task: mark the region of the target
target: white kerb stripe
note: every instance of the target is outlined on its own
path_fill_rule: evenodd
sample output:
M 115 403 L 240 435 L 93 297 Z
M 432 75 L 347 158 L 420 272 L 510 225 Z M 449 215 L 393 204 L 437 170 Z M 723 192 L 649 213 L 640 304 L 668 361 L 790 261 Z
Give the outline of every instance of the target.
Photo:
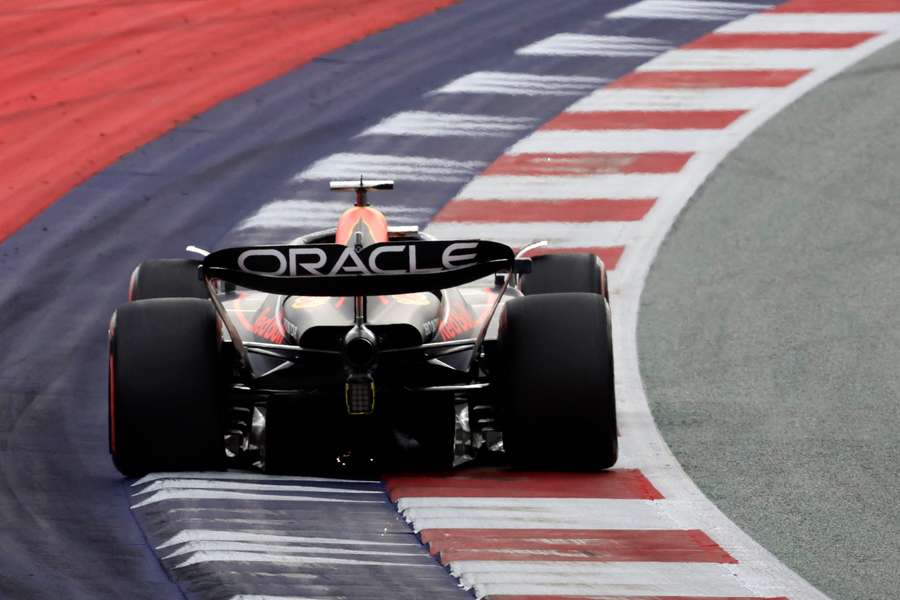
M 550 154 L 561 153 L 617 152 L 626 153 L 669 152 L 695 152 L 720 146 L 725 136 L 724 130 L 666 130 L 643 129 L 638 130 L 538 131 L 518 142 L 509 150 L 509 154 L 532 153 Z
M 149 474 L 132 483 L 132 487 L 142 486 L 157 480 L 172 479 L 179 479 L 228 480 L 240 481 L 247 480 L 260 481 L 264 480 L 272 482 L 277 481 L 301 484 L 312 482 L 350 483 L 363 485 L 380 485 L 380 481 L 368 480 L 345 479 L 314 477 L 301 477 L 286 475 L 269 475 L 260 473 L 242 472 L 162 472 Z
M 508 223 L 472 223 L 458 222 L 436 223 L 429 225 L 426 231 L 440 239 L 485 239 L 497 241 L 516 247 L 521 247 L 537 239 L 547 240 L 552 247 L 617 246 L 626 245 L 640 235 L 640 222 L 581 222 L 577 223 L 549 221 L 540 222 Z
M 457 199 L 544 200 L 606 198 L 615 199 L 637 199 L 658 197 L 675 182 L 676 175 L 615 174 L 614 175 L 580 176 L 484 176 L 475 178 L 458 193 Z
M 348 153 L 338 153 L 318 161 L 293 179 L 297 181 L 346 178 L 352 179 L 362 174 L 370 178 L 392 178 L 419 181 L 431 181 L 452 182 L 468 180 L 474 172 L 486 164 L 479 161 L 457 161 L 429 157 Z
M 448 136 L 506 136 L 513 132 L 529 128 L 535 124 L 537 120 L 532 118 L 461 114 L 420 111 L 400 112 L 387 118 L 376 125 L 364 131 L 360 136 L 375 135 L 419 136 L 435 137 Z
M 434 563 L 410 563 L 388 562 L 373 560 L 363 560 L 340 558 L 299 556 L 291 554 L 264 554 L 253 552 L 215 551 L 197 552 L 186 560 L 176 565 L 175 568 L 183 568 L 195 564 L 217 562 L 265 563 L 287 565 L 323 565 L 321 564 L 351 566 L 355 565 L 366 566 L 409 567 L 419 567 L 434 568 Z
M 691 89 L 649 89 L 603 88 L 578 101 L 567 109 L 567 112 L 630 111 L 725 110 L 749 110 L 764 104 L 781 91 L 777 88 L 719 88 L 699 90 Z
M 416 546 L 413 551 L 405 551 L 382 549 L 373 550 L 365 547 L 360 547 L 351 549 L 309 545 L 282 545 L 267 543 L 204 541 L 190 542 L 175 550 L 162 558 L 169 559 L 194 553 L 215 551 L 228 552 L 257 552 L 271 554 L 300 554 L 359 556 L 408 556 L 423 557 L 421 547 Z
M 865 32 L 882 32 L 896 29 L 900 24 L 900 12 L 894 13 L 773 13 L 757 14 L 724 25 L 717 29 L 717 33 L 842 33 Z
M 672 47 L 670 43 L 656 38 L 560 33 L 516 50 L 517 55 L 560 56 L 599 56 L 606 57 L 629 56 L 653 56 Z
M 436 528 L 477 528 L 514 529 L 545 528 L 554 529 L 615 529 L 655 530 L 680 528 L 679 524 L 662 501 L 624 500 L 594 500 L 485 498 L 483 502 L 472 502 L 473 498 L 432 498 L 436 505 L 430 506 L 424 504 L 425 499 L 406 498 L 401 503 L 418 499 L 417 505 L 401 508 L 401 514 L 417 531 Z
M 134 509 L 165 501 L 176 500 L 190 500 L 194 501 L 209 500 L 254 501 L 301 502 L 340 503 L 384 503 L 383 499 L 370 500 L 356 499 L 337 499 L 320 496 L 280 495 L 272 494 L 260 494 L 226 491 L 202 490 L 165 490 L 155 493 L 130 507 Z
M 293 543 L 310 544 L 354 545 L 371 546 L 406 546 L 419 544 L 407 542 L 392 542 L 334 538 L 299 536 L 259 533 L 251 531 L 188 529 L 179 532 L 157 547 L 157 550 L 181 544 L 204 541 L 241 542 L 288 544 Z
M 747 50 L 674 50 L 661 55 L 638 67 L 637 71 L 685 71 L 770 70 L 793 69 L 812 69 L 822 64 L 834 60 L 841 50 L 763 50 L 749 49 Z
M 582 95 L 595 89 L 609 80 L 604 78 L 577 76 L 536 75 L 524 73 L 490 72 L 485 71 L 468 74 L 430 93 L 469 93 L 538 96 L 543 95 Z
M 464 587 L 474 588 L 478 597 L 489 595 L 551 595 L 555 596 L 578 595 L 668 596 L 736 597 L 755 596 L 754 591 L 742 583 L 742 568 L 737 565 L 697 563 L 612 562 L 476 561 L 458 561 L 450 563 L 451 572 L 459 577 Z
M 137 496 L 163 490 L 230 490 L 253 491 L 290 492 L 321 493 L 362 494 L 384 496 L 382 491 L 374 489 L 360 489 L 296 485 L 257 483 L 229 481 L 221 481 L 190 479 L 169 479 L 152 483 L 132 495 Z
M 738 18 L 769 7 L 770 5 L 750 3 L 732 2 L 716 2 L 704 0 L 645 0 L 608 14 L 607 18 L 613 19 L 628 18 L 661 18 L 695 20 L 722 20 Z

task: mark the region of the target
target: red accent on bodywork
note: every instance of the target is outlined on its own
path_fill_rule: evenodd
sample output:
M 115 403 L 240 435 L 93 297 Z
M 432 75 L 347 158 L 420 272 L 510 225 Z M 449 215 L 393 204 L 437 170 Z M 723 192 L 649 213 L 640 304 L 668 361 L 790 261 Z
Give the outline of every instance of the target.
M 246 296 L 246 292 L 239 292 L 237 297 L 234 302 L 236 317 L 238 321 L 245 330 L 252 333 L 253 325 L 245 317 L 242 310 L 242 301 Z
M 140 267 L 136 267 L 132 272 L 129 281 L 128 294 L 127 298 L 129 302 L 133 301 L 133 294 L 136 283 L 139 270 Z
M 450 300 L 450 304 L 446 319 L 442 320 L 438 327 L 437 335 L 444 341 L 448 341 L 463 337 L 474 330 L 478 325 L 478 321 L 472 313 L 471 308 L 464 302 L 459 302 Z
M 336 244 L 348 245 L 355 227 L 359 224 L 364 225 L 368 230 L 374 242 L 388 242 L 387 220 L 380 211 L 371 207 L 351 207 L 344 212 L 339 219 L 335 239 Z
M 284 343 L 285 337 L 275 318 L 271 316 L 271 307 L 265 307 L 256 317 L 252 327 L 252 333 L 258 337 L 269 341 L 276 344 Z
M 111 352 L 109 355 L 109 388 L 108 392 L 109 398 L 109 429 L 110 437 L 109 441 L 110 447 L 110 453 L 116 454 L 116 441 L 115 418 L 115 361 Z

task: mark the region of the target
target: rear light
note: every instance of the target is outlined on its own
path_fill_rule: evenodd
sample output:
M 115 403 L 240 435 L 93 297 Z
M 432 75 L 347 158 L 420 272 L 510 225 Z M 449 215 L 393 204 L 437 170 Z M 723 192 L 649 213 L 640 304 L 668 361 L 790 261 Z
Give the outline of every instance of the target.
M 350 376 L 345 384 L 345 398 L 347 410 L 349 415 L 368 415 L 374 413 L 375 401 L 375 390 L 374 383 L 371 377 L 367 375 Z

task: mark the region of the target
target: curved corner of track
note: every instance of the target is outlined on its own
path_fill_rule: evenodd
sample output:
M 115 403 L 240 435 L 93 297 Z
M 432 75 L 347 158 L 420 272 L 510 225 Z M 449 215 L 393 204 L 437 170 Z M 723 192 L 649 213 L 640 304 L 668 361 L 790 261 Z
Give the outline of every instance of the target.
M 1 365 L 31 365 L 8 386 L 16 430 L 4 448 L 9 496 L 21 504 L 2 504 L 17 528 L 3 566 L 20 575 L 33 565 L 61 565 L 50 553 L 66 551 L 65 574 L 83 597 L 115 597 L 129 581 L 158 583 L 145 597 L 178 593 L 134 546 L 141 536 L 124 524 L 124 504 L 115 504 L 120 486 L 97 461 L 105 458 L 102 374 L 104 326 L 119 290 L 136 261 L 180 251 L 186 243 L 270 242 L 333 224 L 341 208 L 324 189 L 326 180 L 358 175 L 395 178 L 403 184 L 382 205 L 392 223 L 425 225 L 438 237 L 484 237 L 517 246 L 545 237 L 558 249 L 594 252 L 606 262 L 611 274 L 621 431 L 621 463 L 602 474 L 511 473 L 495 469 L 461 471 L 447 477 L 390 478 L 386 483 L 267 477 L 256 473 L 159 474 L 128 487 L 128 498 L 162 564 L 188 597 L 229 599 L 487 597 L 494 600 L 584 598 L 768 599 L 821 600 L 823 596 L 738 529 L 696 489 L 668 450 L 650 415 L 639 371 L 636 332 L 641 291 L 655 253 L 681 209 L 727 153 L 780 109 L 821 82 L 900 36 L 900 7 L 888 0 L 861 0 L 850 9 L 835 0 L 790 0 L 786 3 L 691 0 L 592 1 L 498 0 L 488 5 L 470 1 L 342 49 L 220 105 L 124 158 L 33 219 L 2 245 L 4 332 L 19 344 Z M 260 42 L 269 32 L 250 27 L 229 48 Z M 64 440 L 81 470 L 58 460 L 56 440 Z M 42 340 L 58 339 L 61 330 L 80 340 L 48 349 Z M 32 531 L 49 530 L 37 553 L 27 548 Z M 97 527 L 87 539 L 79 528 L 79 517 Z M 163 5 L 159 20 L 186 8 Z M 302 27 L 306 16 L 292 12 L 288 21 Z M 109 557 L 133 549 L 134 562 Z M 227 20 L 204 25 L 229 32 Z M 46 592 L 14 581 L 12 589 Z
M 378 177 L 400 172 L 417 181 L 459 188 L 428 227 L 436 235 L 484 237 L 520 246 L 534 238 L 548 237 L 557 249 L 595 252 L 611 267 L 623 457 L 615 469 L 601 474 L 517 473 L 494 469 L 463 470 L 445 477 L 391 477 L 385 482 L 390 498 L 433 556 L 476 597 L 506 600 L 516 598 L 651 597 L 822 600 L 824 596 L 753 541 L 712 505 L 686 476 L 658 432 L 649 411 L 640 376 L 635 336 L 641 291 L 655 252 L 680 210 L 721 160 L 757 127 L 806 91 L 897 37 L 895 15 L 835 14 L 833 3 L 789 2 L 776 9 L 744 3 L 715 3 L 719 13 L 698 18 L 700 3 L 644 1 L 615 10 L 573 32 L 559 32 L 514 50 L 518 64 L 552 63 L 551 72 L 482 71 L 464 75 L 423 96 L 422 107 L 393 114 L 364 130 L 356 152 L 338 152 L 317 160 L 297 175 L 296 186 L 307 199 L 275 201 L 244 220 L 235 236 L 277 235 L 285 214 L 324 214 L 329 201 L 315 197 L 312 187 L 361 164 Z M 480 163 L 470 155 L 434 156 L 446 147 L 427 138 L 476 138 L 492 131 L 528 129 L 528 117 L 544 124 L 508 148 L 499 159 Z M 563 111 L 547 121 L 518 111 L 492 115 L 484 99 L 504 98 L 511 108 L 520 94 L 534 98 L 558 95 L 571 98 Z M 566 60 L 626 57 L 622 70 L 602 82 L 580 73 L 556 74 Z M 207 550 L 223 532 L 209 531 L 165 542 L 164 547 L 183 544 L 184 565 L 216 560 Z M 298 559 L 300 540 L 272 538 L 285 546 L 257 560 L 274 564 Z M 206 485 L 164 479 L 182 499 L 198 495 L 193 489 L 222 486 L 212 477 Z M 383 150 L 399 141 L 421 151 L 409 156 Z M 394 214 L 416 220 L 415 206 L 402 201 Z M 230 540 L 235 550 L 253 552 L 247 541 Z M 373 560 L 372 547 L 360 555 Z M 219 553 L 219 560 L 242 561 Z

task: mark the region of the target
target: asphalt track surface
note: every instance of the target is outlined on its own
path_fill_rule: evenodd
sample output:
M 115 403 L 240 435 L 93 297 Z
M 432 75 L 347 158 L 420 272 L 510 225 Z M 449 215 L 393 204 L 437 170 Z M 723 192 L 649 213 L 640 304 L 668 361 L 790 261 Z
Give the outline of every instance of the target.
M 4 555 L 0 559 L 0 593 L 14 597 L 120 597 L 126 588 L 130 597 L 175 597 L 179 593 L 166 579 L 131 520 L 120 479 L 110 467 L 106 456 L 103 355 L 105 320 L 124 293 L 124 282 L 133 264 L 148 256 L 179 255 L 185 239 L 207 246 L 217 246 L 236 221 L 282 191 L 284 181 L 314 159 L 336 149 L 360 129 L 407 105 L 407 100 L 471 70 L 494 67 L 494 57 L 552 33 L 581 24 L 592 2 L 569 3 L 566 13 L 542 3 L 498 2 L 486 8 L 466 7 L 389 32 L 370 45 L 363 43 L 307 66 L 302 81 L 290 76 L 227 104 L 135 154 L 86 183 L 0 246 L 2 327 L 7 348 L 2 358 L 4 413 L 2 514 Z M 496 148 L 457 147 L 460 157 L 503 150 Z M 378 62 L 386 51 L 403 57 L 388 68 Z M 513 9 L 529 17 L 513 26 L 504 20 Z M 540 109 L 551 115 L 555 106 L 551 98 Z M 457 184 L 448 184 L 440 195 L 449 198 Z M 254 104 L 261 107 L 256 117 L 245 117 Z M 629 69 L 624 63 L 620 71 L 603 74 L 614 78 Z
M 119 161 L 65 196 L 0 244 L 0 324 L 4 347 L 0 359 L 0 538 L 0 598 L 121 598 L 124 589 L 131 598 L 180 597 L 180 591 L 169 581 L 132 518 L 123 482 L 108 460 L 106 429 L 106 327 L 114 307 L 125 299 L 128 276 L 135 264 L 149 257 L 182 255 L 186 240 L 209 248 L 221 243 L 238 220 L 278 194 L 292 175 L 311 161 L 345 145 L 347 139 L 438 86 L 475 69 L 496 68 L 496 58 L 557 31 L 579 29 L 596 13 L 593 1 L 568 2 L 563 8 L 540 1 L 524 2 L 508 0 L 488 4 L 468 3 L 371 37 L 224 104 Z M 555 96 L 542 99 L 520 99 L 549 117 L 570 103 L 571 97 Z M 479 153 L 488 161 L 503 150 L 503 141 L 455 148 L 463 157 Z M 692 38 L 713 25 L 686 22 L 669 33 Z M 461 185 L 452 182 L 432 193 L 434 211 Z M 615 77 L 631 69 L 626 61 L 605 76 Z M 420 194 L 429 187 L 412 187 L 406 194 Z
M 822 85 L 768 122 L 727 158 L 691 202 L 661 249 L 643 295 L 639 326 L 641 369 L 655 419 L 686 472 L 725 513 L 775 555 L 832 598 L 852 600 L 894 600 L 900 587 L 900 505 L 895 498 L 900 485 L 900 420 L 898 355 L 900 324 L 897 300 L 900 289 L 900 214 L 897 210 L 900 145 L 896 124 L 900 121 L 900 46 L 895 44 Z

